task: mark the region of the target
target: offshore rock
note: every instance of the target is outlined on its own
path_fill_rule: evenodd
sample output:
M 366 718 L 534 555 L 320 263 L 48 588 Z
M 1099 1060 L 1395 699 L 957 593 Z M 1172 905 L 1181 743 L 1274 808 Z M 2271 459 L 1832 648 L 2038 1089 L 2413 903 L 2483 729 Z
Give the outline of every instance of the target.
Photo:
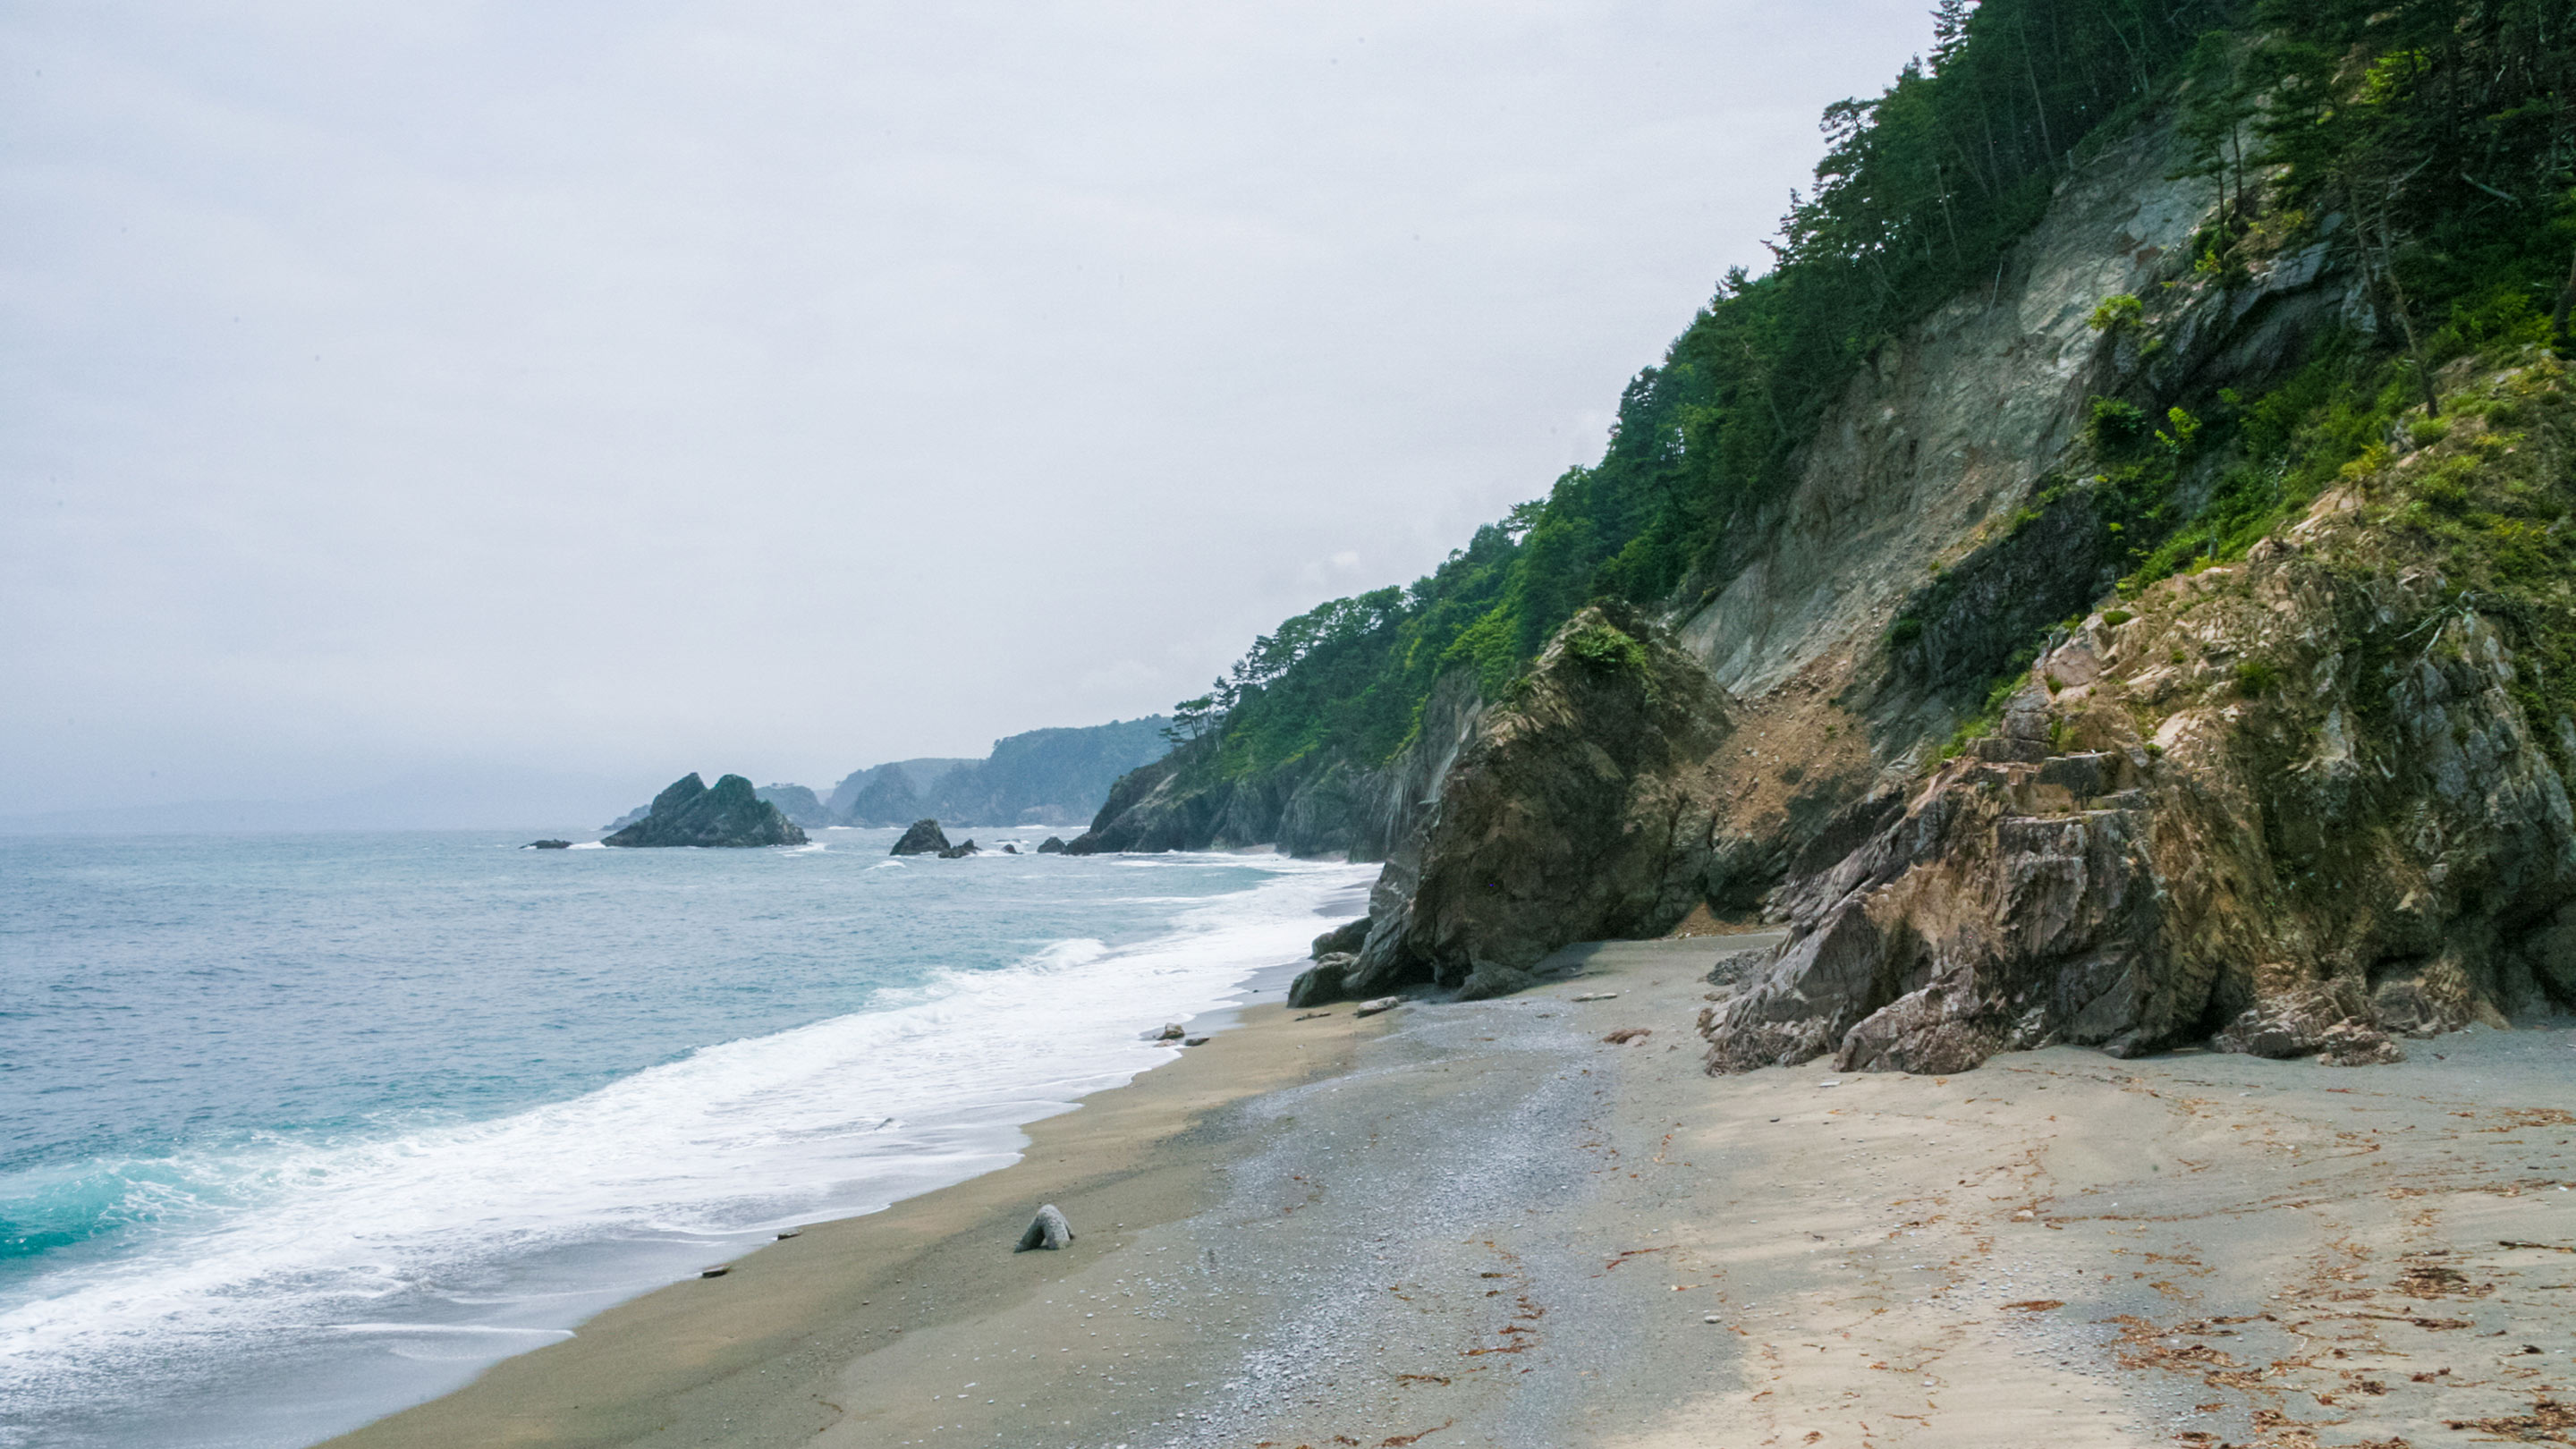
M 936 819 L 921 819 L 914 822 L 892 847 L 890 854 L 894 856 L 907 856 L 927 854 L 945 854 L 951 847 Z
M 1059 836 L 1048 836 L 1036 849 L 1037 854 L 1060 854 L 1066 851 L 1066 844 Z
M 572 843 L 568 840 L 556 839 L 541 839 L 520 848 L 525 849 L 552 850 L 569 849 Z
M 602 844 L 621 847 L 744 847 L 806 844 L 805 831 L 786 819 L 775 806 L 758 798 L 747 777 L 726 774 L 710 789 L 694 771 L 657 795 L 644 818 L 606 837 Z
M 938 859 L 959 859 L 981 852 L 974 840 L 970 838 L 960 843 L 937 851 L 936 854 Z

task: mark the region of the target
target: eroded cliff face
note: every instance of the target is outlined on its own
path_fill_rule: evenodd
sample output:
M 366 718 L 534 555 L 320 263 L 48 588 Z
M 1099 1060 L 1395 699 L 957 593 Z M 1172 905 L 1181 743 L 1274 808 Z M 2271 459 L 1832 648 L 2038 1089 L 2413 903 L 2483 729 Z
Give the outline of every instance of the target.
M 2500 489 L 2568 479 L 2556 363 L 2540 362 L 2494 382 L 2544 419 L 2510 440 L 2476 415 L 2455 421 L 2440 446 L 2358 474 L 2241 562 L 2167 580 L 2056 639 L 2012 697 L 1998 729 L 1906 793 L 1877 802 L 1868 838 L 1826 871 L 1792 882 L 1778 898 L 1797 934 L 1772 968 L 1704 1017 L 1711 1067 L 1725 1071 L 1833 1055 L 1838 1068 L 1961 1071 L 1999 1050 L 2093 1042 L 2123 1054 L 2199 1040 L 2269 1055 L 2385 1060 L 2384 1035 L 2424 1035 L 2576 999 L 2576 830 L 2562 771 L 2576 753 L 2576 725 L 2535 724 L 2528 671 L 2490 594 L 2462 590 L 2456 576 L 2478 562 L 2427 519 L 2416 482 L 2508 450 L 2535 453 Z
M 2172 179 L 2165 144 L 2151 133 L 2078 175 L 1988 294 L 1961 298 L 1882 351 L 1818 434 L 1794 493 L 1686 592 L 1670 637 L 1707 671 L 1697 705 L 1624 722 L 1551 703 L 1540 724 L 1498 707 L 1444 784 L 1409 892 L 1371 933 L 1360 990 L 1416 979 L 1482 991 L 1566 940 L 1661 931 L 1692 904 L 1786 920 L 1792 941 L 1704 1019 L 1712 1071 L 1832 1057 L 1839 1069 L 1965 1070 L 1997 1051 L 2075 1041 L 2126 1054 L 2207 1039 L 2225 1048 L 2364 1063 L 2394 1054 L 2387 1039 L 2576 998 L 2576 847 L 2562 769 L 2576 759 L 2576 722 L 2538 725 L 2510 628 L 2459 591 L 2458 543 L 2416 528 L 2415 456 L 2358 475 L 2244 562 L 2169 579 L 2124 605 L 2114 591 L 2119 536 L 2083 424 L 2097 396 L 2200 397 L 2274 381 L 2335 325 L 2371 322 L 2365 292 L 2313 243 L 2220 286 L 2183 265 L 2207 190 Z M 2044 636 L 2046 647 L 1983 738 L 1951 739 L 1997 677 Z M 2556 448 L 2467 419 L 2435 451 L 2470 467 L 2468 448 Z M 2147 295 L 2149 327 L 2097 331 L 2087 319 L 2113 293 Z M 2556 365 L 2542 362 L 2496 382 L 2545 414 Z M 2177 470 L 2173 507 L 2187 516 L 2213 485 L 2215 461 Z M 1586 793 L 1596 754 L 1621 751 L 1622 792 Z M 1534 676 L 1541 689 L 1565 673 L 1562 636 Z M 2569 467 L 2525 454 L 2547 486 L 2563 487 Z M 1656 732 L 1645 750 L 1613 731 Z
M 1139 775 L 1093 833 L 1102 848 L 1259 842 L 1387 857 L 1367 941 L 1344 977 L 1358 995 L 1421 982 L 1477 996 L 1515 988 L 1549 949 L 1579 939 L 1660 934 L 1693 909 L 1786 922 L 1791 940 L 1704 1015 L 1712 1071 L 1832 1058 L 1839 1069 L 1966 1070 L 1995 1052 L 2071 1041 L 2126 1054 L 2186 1043 L 2355 1063 L 2389 1059 L 2396 1039 L 2576 1000 L 2576 832 L 2567 798 L 2576 727 L 2550 678 L 2576 675 L 2576 603 L 2553 539 L 2576 513 L 2576 414 L 2560 365 L 2538 352 L 2462 364 L 2442 379 L 2459 415 L 2394 419 L 2387 444 L 2240 561 L 2179 573 L 2126 600 L 2114 588 L 2138 536 L 2196 516 L 2240 459 L 2192 454 L 2180 421 L 2145 504 L 2107 463 L 2095 401 L 2125 399 L 2142 418 L 2276 384 L 2337 328 L 2376 329 L 2370 292 L 2334 260 L 2332 217 L 2224 278 L 2188 264 L 2212 197 L 2206 182 L 2176 181 L 2171 138 L 2152 129 L 2080 167 L 1992 286 L 1954 301 L 1878 351 L 1802 454 L 1798 485 L 1761 515 L 1731 520 L 1724 545 L 1661 611 L 1591 609 L 1567 625 L 1509 697 L 1486 707 L 1453 678 L 1399 766 L 1372 774 L 1326 760 L 1258 798 L 1158 797 Z M 2131 294 L 2126 325 L 2093 326 L 2097 306 Z

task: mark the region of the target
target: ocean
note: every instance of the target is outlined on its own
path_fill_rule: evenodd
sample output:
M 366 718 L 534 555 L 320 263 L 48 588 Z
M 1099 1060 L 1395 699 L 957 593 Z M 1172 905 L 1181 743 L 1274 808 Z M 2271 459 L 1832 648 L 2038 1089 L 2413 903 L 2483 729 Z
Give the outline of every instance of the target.
M 895 831 L 825 830 L 803 849 L 524 851 L 504 832 L 0 838 L 0 1449 L 293 1449 L 457 1386 L 490 1361 L 567 1336 L 598 1309 L 737 1254 L 793 1224 L 853 1214 L 1006 1164 L 1025 1141 L 1018 1128 L 1168 1057 L 1144 1032 L 1254 1000 L 1254 974 L 1293 961 L 1329 922 L 1358 914 L 1375 868 L 1233 855 L 887 857 Z M 1030 852 L 1044 831 L 975 832 Z

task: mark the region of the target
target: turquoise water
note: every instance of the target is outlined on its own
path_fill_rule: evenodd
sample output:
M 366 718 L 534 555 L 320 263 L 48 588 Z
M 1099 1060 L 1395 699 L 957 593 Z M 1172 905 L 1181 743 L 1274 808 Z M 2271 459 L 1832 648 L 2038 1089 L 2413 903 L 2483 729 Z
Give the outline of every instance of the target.
M 492 1358 L 558 1338 L 604 1304 L 687 1273 L 787 1223 L 858 1211 L 1007 1162 L 1022 1124 L 1162 1059 L 1142 1030 L 1237 1001 L 1250 972 L 1294 958 L 1325 915 L 1356 914 L 1362 868 L 1229 856 L 888 860 L 892 831 L 830 831 L 802 851 L 528 851 L 488 834 L 0 839 L 0 1445 L 301 1445 L 452 1385 Z

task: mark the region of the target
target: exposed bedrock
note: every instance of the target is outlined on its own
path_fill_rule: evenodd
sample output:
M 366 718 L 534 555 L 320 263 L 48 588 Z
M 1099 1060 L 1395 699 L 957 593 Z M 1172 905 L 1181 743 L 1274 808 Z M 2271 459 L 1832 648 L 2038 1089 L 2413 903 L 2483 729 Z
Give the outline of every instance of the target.
M 1634 610 L 1596 605 L 1568 621 L 1513 696 L 1487 713 L 1447 774 L 1424 828 L 1405 900 L 1378 911 L 1345 990 L 1361 995 L 1424 979 L 1484 996 L 1526 984 L 1525 972 L 1554 948 L 1576 940 L 1659 933 L 1696 904 L 1714 816 L 1696 776 L 1730 729 L 1726 695 L 1666 631 Z
M 2470 609 L 2446 608 L 2439 576 L 2384 557 L 2368 568 L 2367 537 L 2343 498 L 2327 497 L 2287 546 L 2263 546 L 2245 563 L 2166 581 L 2116 628 L 2097 615 L 2039 659 L 1994 733 L 1941 767 L 1907 799 L 1878 801 L 1869 838 L 1827 870 L 1791 883 L 1780 896 L 1795 933 L 1770 967 L 1702 1018 L 1713 1071 L 1833 1058 L 1838 1070 L 1963 1071 L 1999 1050 L 2091 1042 L 2121 1055 L 2210 1038 L 2223 1049 L 2351 1063 L 2395 1059 L 2385 1035 L 2424 1035 L 2576 998 L 2576 825 L 2560 775 L 2512 696 L 2518 667 L 2497 629 Z

